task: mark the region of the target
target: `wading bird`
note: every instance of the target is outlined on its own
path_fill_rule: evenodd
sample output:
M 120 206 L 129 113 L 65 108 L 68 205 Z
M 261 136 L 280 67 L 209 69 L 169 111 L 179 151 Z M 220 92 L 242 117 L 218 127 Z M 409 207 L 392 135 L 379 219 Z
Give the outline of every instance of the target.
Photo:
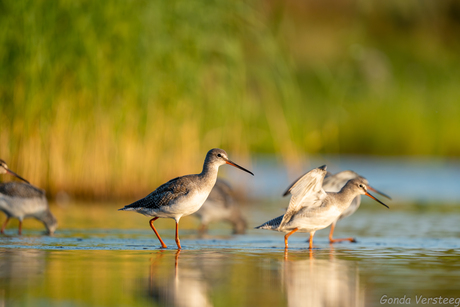
M 0 174 L 4 174 L 8 173 L 27 183 L 15 182 L 9 182 L 0 184 L 0 211 L 2 211 L 6 214 L 7 218 L 2 226 L 1 231 L 2 235 L 10 218 L 17 218 L 19 222 L 18 234 L 22 235 L 22 223 L 24 218 L 32 217 L 42 222 L 45 226 L 49 235 L 52 235 L 57 227 L 57 221 L 49 209 L 48 203 L 44 191 L 33 186 L 26 180 L 9 169 L 6 163 L 2 160 L 0 160 Z
M 201 223 L 200 228 L 200 232 L 205 232 L 209 224 L 213 222 L 226 221 L 232 224 L 234 234 L 244 234 L 246 230 L 247 224 L 246 220 L 240 210 L 234 199 L 232 190 L 229 184 L 225 181 L 221 179 L 217 179 L 216 183 L 213 188 L 207 199 L 199 210 L 195 213 L 200 219 Z
M 285 193 L 291 193 L 291 199 L 286 213 L 259 226 L 255 229 L 265 229 L 274 230 L 287 233 L 285 236 L 285 248 L 288 248 L 288 237 L 297 231 L 310 233 L 309 249 L 313 248 L 313 237 L 316 231 L 325 228 L 334 222 L 348 207 L 356 196 L 361 195 L 367 195 L 388 208 L 389 207 L 367 192 L 367 186 L 365 181 L 361 178 L 356 178 L 348 181 L 342 189 L 338 192 L 332 192 L 326 193 L 322 187 L 323 181 L 326 174 L 326 165 L 311 170 L 295 182 Z
M 327 192 L 339 192 L 344 185 L 350 180 L 356 178 L 362 178 L 366 185 L 368 190 L 375 192 L 391 200 L 391 197 L 375 189 L 369 185 L 367 179 L 354 172 L 350 170 L 346 170 L 333 175 L 328 172 L 323 182 L 323 189 Z M 353 200 L 348 208 L 332 223 L 330 232 L 329 237 L 330 243 L 345 241 L 356 242 L 354 238 L 349 238 L 333 239 L 333 235 L 335 227 L 337 222 L 342 219 L 352 215 L 359 208 L 361 201 L 361 195 L 357 195 Z
M 226 152 L 221 149 L 212 149 L 207 153 L 201 174 L 188 175 L 175 178 L 160 186 L 155 190 L 144 198 L 124 207 L 118 210 L 129 211 L 135 211 L 144 215 L 153 217 L 149 222 L 152 229 L 158 238 L 163 248 L 167 247 L 154 227 L 153 222 L 159 218 L 173 218 L 176 222 L 176 232 L 175 239 L 178 249 L 181 249 L 178 230 L 179 221 L 182 216 L 186 216 L 198 211 L 207 198 L 216 182 L 219 166 L 228 164 L 254 175 L 253 173 L 246 169 L 229 160 Z

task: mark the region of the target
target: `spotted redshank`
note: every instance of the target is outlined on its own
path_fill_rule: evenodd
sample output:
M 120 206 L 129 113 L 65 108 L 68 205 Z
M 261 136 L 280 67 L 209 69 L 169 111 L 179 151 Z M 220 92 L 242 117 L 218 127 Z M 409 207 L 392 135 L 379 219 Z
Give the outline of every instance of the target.
M 259 226 L 255 229 L 269 229 L 287 233 L 285 236 L 285 248 L 288 248 L 288 237 L 297 231 L 310 233 L 309 249 L 313 249 L 313 237 L 316 231 L 325 228 L 334 222 L 348 207 L 356 196 L 361 195 L 367 195 L 388 208 L 389 207 L 368 193 L 366 182 L 360 178 L 356 178 L 348 181 L 344 187 L 338 192 L 331 192 L 327 193 L 322 189 L 323 180 L 326 174 L 326 165 L 311 170 L 294 183 L 285 193 L 291 193 L 291 199 L 286 213 Z
M 175 239 L 178 249 L 181 249 L 178 230 L 179 221 L 181 217 L 189 215 L 197 211 L 205 201 L 210 193 L 217 179 L 218 169 L 221 165 L 228 164 L 254 175 L 253 173 L 246 169 L 229 160 L 226 152 L 221 149 L 212 149 L 207 154 L 204 163 L 202 172 L 200 174 L 188 175 L 175 178 L 160 186 L 155 190 L 144 198 L 124 207 L 118 210 L 131 211 L 135 211 L 144 215 L 153 217 L 149 222 L 152 229 L 158 238 L 163 248 L 167 247 L 154 227 L 153 222 L 159 218 L 173 218 L 176 222 L 176 232 Z
M 22 235 L 22 223 L 24 218 L 28 217 L 32 217 L 42 222 L 45 226 L 49 235 L 52 235 L 57 227 L 57 221 L 49 209 L 48 203 L 44 191 L 33 186 L 26 180 L 9 169 L 4 161 L 0 159 L 0 174 L 8 173 L 26 182 L 27 183 L 13 182 L 9 182 L 0 184 L 0 210 L 6 214 L 7 218 L 3 224 L 1 230 L 2 235 L 10 218 L 17 218 L 19 222 L 18 234 Z
M 375 192 L 391 200 L 391 197 L 375 189 L 369 185 L 367 179 L 366 179 L 355 172 L 350 170 L 346 170 L 333 175 L 328 172 L 323 182 L 323 189 L 327 192 L 339 192 L 344 185 L 350 180 L 356 178 L 362 178 L 367 186 L 368 190 Z M 329 237 L 330 243 L 340 242 L 345 241 L 356 242 L 355 238 L 349 238 L 333 239 L 333 234 L 337 221 L 352 215 L 359 208 L 361 201 L 361 195 L 357 195 L 353 200 L 350 205 L 339 217 L 339 218 L 332 223 L 330 232 Z
M 247 224 L 246 220 L 241 212 L 239 207 L 234 199 L 233 192 L 229 184 L 225 181 L 221 179 L 217 179 L 216 183 L 213 188 L 207 199 L 199 210 L 195 213 L 200 219 L 201 223 L 200 228 L 200 232 L 205 232 L 209 224 L 213 222 L 225 221 L 231 223 L 234 234 L 244 234 L 246 230 Z

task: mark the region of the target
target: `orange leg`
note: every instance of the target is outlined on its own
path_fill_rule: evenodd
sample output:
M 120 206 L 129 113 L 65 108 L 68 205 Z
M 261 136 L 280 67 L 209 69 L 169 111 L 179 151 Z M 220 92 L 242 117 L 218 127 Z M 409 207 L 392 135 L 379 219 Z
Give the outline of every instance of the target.
M 1 230 L 1 234 L 4 234 L 4 231 L 8 222 L 10 218 L 8 216 L 7 218 L 3 225 L 2 226 Z
M 175 240 L 178 248 L 180 251 L 181 247 L 179 237 L 178 226 L 179 224 L 177 220 L 176 225 L 176 233 Z
M 284 238 L 285 242 L 285 247 L 287 250 L 288 246 L 288 237 L 298 230 L 298 228 L 295 228 L 295 229 L 285 235 L 285 240 Z
M 20 219 L 19 221 L 18 234 L 21 235 L 22 235 L 22 222 Z
M 152 229 L 158 238 L 161 243 L 162 247 L 163 248 L 167 248 L 166 244 L 164 243 L 159 234 L 155 228 L 153 224 L 154 221 L 158 219 L 158 217 L 154 217 L 156 218 L 151 219 L 150 222 L 149 222 Z
M 179 256 L 181 251 L 182 250 L 178 249 L 175 256 L 175 275 L 176 279 L 178 275 L 178 270 Z
M 309 249 L 311 250 L 313 247 L 313 240 L 314 232 L 312 232 L 310 233 L 309 244 Z
M 356 242 L 356 240 L 355 239 L 350 237 L 350 238 L 333 239 L 333 235 L 335 227 L 335 223 L 334 222 L 331 226 L 331 228 L 329 236 L 330 243 L 342 242 L 343 241 Z

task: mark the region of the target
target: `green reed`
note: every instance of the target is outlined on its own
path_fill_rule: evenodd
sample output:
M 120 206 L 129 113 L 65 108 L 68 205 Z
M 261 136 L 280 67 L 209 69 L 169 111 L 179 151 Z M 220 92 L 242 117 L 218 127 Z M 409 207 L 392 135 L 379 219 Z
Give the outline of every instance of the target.
M 248 166 L 250 153 L 274 153 L 289 163 L 302 163 L 302 158 L 308 153 L 342 153 L 400 155 L 444 155 L 455 156 L 460 154 L 460 102 L 458 58 L 459 40 L 454 31 L 429 27 L 431 21 L 450 13 L 442 4 L 433 7 L 411 4 L 417 9 L 412 15 L 396 1 L 380 5 L 378 1 L 351 7 L 319 7 L 308 1 L 305 6 L 283 1 L 110 1 L 0 1 L 0 157 L 6 160 L 10 167 L 53 195 L 60 191 L 82 196 L 115 197 L 141 195 L 166 179 L 179 175 L 199 171 L 206 151 L 214 147 L 226 148 L 243 165 Z M 410 27 L 401 26 L 399 18 L 413 22 Z M 422 12 L 432 12 L 427 21 Z

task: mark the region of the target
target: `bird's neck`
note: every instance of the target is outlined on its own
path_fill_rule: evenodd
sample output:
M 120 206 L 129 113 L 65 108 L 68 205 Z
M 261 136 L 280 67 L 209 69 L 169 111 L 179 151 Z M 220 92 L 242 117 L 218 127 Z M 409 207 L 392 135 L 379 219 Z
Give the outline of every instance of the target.
M 214 185 L 217 179 L 218 169 L 218 165 L 207 163 L 205 161 L 202 172 L 199 175 L 200 179 L 207 184 L 205 186 L 211 189 Z
M 351 185 L 345 185 L 336 195 L 336 197 L 341 201 L 337 202 L 338 207 L 348 208 L 351 204 L 354 198 L 358 196 L 360 194 L 354 190 Z

